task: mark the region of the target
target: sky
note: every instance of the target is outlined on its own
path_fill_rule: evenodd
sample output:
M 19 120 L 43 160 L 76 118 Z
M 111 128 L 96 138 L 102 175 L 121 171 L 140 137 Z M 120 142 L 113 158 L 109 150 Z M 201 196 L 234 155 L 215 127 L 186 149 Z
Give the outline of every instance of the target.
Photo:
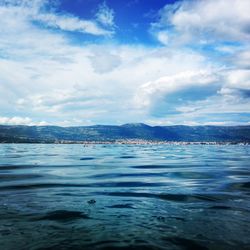
M 79 126 L 84 125 L 103 124 L 146 123 L 150 125 L 173 125 L 177 124 L 194 125 L 245 125 L 250 123 L 250 0 L 118 0 L 0 0 L 0 124 Z

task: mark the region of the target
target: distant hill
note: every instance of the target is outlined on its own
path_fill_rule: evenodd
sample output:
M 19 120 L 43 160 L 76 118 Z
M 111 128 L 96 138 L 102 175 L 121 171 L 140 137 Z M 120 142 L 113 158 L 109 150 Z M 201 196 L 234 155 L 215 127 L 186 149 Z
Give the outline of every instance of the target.
M 250 126 L 169 126 L 151 126 L 141 123 L 137 123 L 133 124 L 125 124 L 120 126 L 102 125 L 89 126 L 71 127 L 45 126 L 24 126 L 20 125 L 16 126 L 0 125 L 0 143 L 30 143 L 34 142 L 39 143 L 53 143 L 59 141 L 111 141 L 127 139 L 137 139 L 159 141 L 175 141 L 198 142 L 250 142 Z

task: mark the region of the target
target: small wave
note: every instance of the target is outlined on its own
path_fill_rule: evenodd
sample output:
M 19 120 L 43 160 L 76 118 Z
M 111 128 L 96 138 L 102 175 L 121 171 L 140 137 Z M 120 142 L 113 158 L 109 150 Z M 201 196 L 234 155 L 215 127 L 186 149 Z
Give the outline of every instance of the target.
M 131 166 L 131 168 L 140 169 L 155 169 L 170 168 L 174 166 L 164 165 L 137 165 L 135 166 Z
M 57 210 L 55 211 L 49 212 L 47 213 L 43 216 L 33 219 L 34 220 L 49 220 L 62 221 L 66 221 L 78 219 L 90 219 L 90 217 L 82 212 L 76 211 L 61 210 Z
M 249 213 L 250 211 L 249 209 L 245 208 L 232 206 L 220 205 L 214 205 L 216 206 L 212 206 L 208 207 L 208 209 L 217 210 L 227 210 L 238 211 L 246 213 Z
M 71 187 L 81 187 L 84 185 L 69 184 L 51 183 L 37 183 L 35 184 L 21 184 L 17 185 L 1 186 L 0 189 L 1 191 L 16 190 L 21 190 L 39 189 L 58 188 Z
M 215 202 L 219 201 L 229 199 L 229 197 L 221 195 L 217 195 L 211 194 L 212 195 L 206 194 L 207 195 L 199 194 L 159 194 L 149 193 L 129 192 L 103 192 L 102 195 L 114 196 L 127 197 L 135 197 L 150 198 L 154 198 L 164 200 L 179 202 L 188 202 L 207 201 Z
M 117 178 L 134 177 L 142 178 L 145 177 L 155 177 L 167 175 L 170 173 L 106 173 L 104 174 L 99 174 L 88 176 L 88 178 L 95 179 L 106 179 Z
M 156 248 L 155 246 L 151 245 L 145 241 L 139 241 L 138 244 L 136 244 L 138 240 L 133 244 L 127 244 L 124 246 L 120 246 L 121 242 L 117 241 L 105 240 L 107 241 L 102 241 L 94 243 L 95 244 L 90 244 L 86 246 L 83 247 L 85 248 L 80 248 L 76 250 L 85 249 L 89 249 L 108 250 L 141 250 L 139 249 L 148 250 L 159 250 L 163 248 Z
M 57 168 L 72 168 L 72 165 L 57 165 L 55 164 L 51 165 L 47 164 L 49 165 L 33 164 L 29 164 L 31 165 L 0 165 L 0 171 L 10 170 L 14 170 L 31 169 L 35 168 L 39 169 L 48 168 L 52 169 Z M 84 167 L 88 165 L 82 164 L 74 164 L 73 167 Z
M 83 157 L 79 159 L 82 161 L 85 161 L 97 159 L 94 157 Z
M 208 248 L 206 246 L 202 245 L 198 242 L 194 240 L 180 237 L 163 237 L 162 239 L 165 241 L 173 243 L 173 244 L 179 246 L 184 248 L 182 249 L 191 250 L 208 250 Z
M 237 190 L 242 191 L 249 191 L 250 189 L 250 182 L 234 182 L 236 183 L 231 183 L 226 186 L 226 189 L 229 190 L 236 191 L 234 190 L 239 191 Z
M 231 207 L 227 206 L 219 205 L 215 205 L 217 206 L 212 206 L 208 208 L 210 209 L 222 210 L 220 209 L 224 210 L 228 210 L 233 209 Z
M 1 165 L 0 168 L 1 172 L 3 170 L 12 170 L 23 169 L 36 167 L 38 165 Z
M 169 218 L 181 221 L 184 221 L 182 222 L 186 221 L 186 219 L 182 217 L 174 216 L 172 216 Z
M 124 209 L 122 208 L 129 209 L 135 209 L 133 206 L 133 204 L 115 204 L 117 205 L 107 206 L 109 208 L 117 208 Z
M 0 180 L 3 181 L 8 181 L 23 180 L 30 179 L 39 178 L 43 177 L 43 175 L 35 174 L 0 174 Z
M 125 155 L 123 156 L 118 157 L 121 159 L 130 159 L 137 158 L 135 156 Z

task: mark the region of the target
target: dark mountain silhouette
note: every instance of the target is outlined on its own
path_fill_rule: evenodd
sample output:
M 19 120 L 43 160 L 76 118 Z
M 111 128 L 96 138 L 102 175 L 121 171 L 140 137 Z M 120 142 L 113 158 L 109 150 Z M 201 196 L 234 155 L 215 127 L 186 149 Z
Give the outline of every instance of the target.
M 16 126 L 6 125 L 0 125 L 0 142 L 12 143 L 19 143 L 23 142 L 27 143 L 36 142 L 52 143 L 58 141 L 111 141 L 127 139 L 137 139 L 159 141 L 175 141 L 198 142 L 250 142 L 250 126 L 184 126 L 180 125 L 176 126 L 151 126 L 141 123 L 134 123 L 130 124 L 125 124 L 120 126 L 104 125 L 70 127 L 48 126 L 24 126 L 20 125 Z

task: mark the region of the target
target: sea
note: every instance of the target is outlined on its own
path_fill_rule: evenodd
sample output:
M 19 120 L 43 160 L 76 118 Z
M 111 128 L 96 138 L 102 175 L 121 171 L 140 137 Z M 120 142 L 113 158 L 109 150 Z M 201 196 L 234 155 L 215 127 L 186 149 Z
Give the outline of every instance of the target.
M 71 144 L 0 144 L 0 250 L 37 250 L 140 249 L 168 249 L 175 250 L 184 249 L 188 250 L 207 249 L 221 250 L 250 249 L 250 145 L 123 145 L 113 144 L 93 145 Z

